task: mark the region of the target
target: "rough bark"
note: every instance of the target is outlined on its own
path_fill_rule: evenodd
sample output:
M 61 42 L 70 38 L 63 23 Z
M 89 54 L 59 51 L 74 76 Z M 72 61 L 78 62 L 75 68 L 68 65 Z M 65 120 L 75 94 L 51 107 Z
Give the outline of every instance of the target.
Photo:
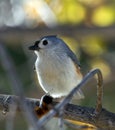
M 99 115 L 97 116 L 96 117 L 94 113 L 95 109 L 93 108 L 82 106 L 70 104 L 68 104 L 64 107 L 63 112 L 63 118 L 66 119 L 70 120 L 83 122 L 86 123 L 93 125 L 102 130 L 115 130 L 115 114 L 111 112 L 110 112 L 103 108 Z M 6 95 L 0 94 L 0 110 L 5 111 L 7 112 L 9 109 L 9 107 L 13 107 L 12 106 L 17 104 L 17 111 L 22 111 L 21 106 L 19 106 L 18 102 L 19 98 L 17 96 L 11 95 Z M 25 101 L 28 106 L 28 107 L 30 106 L 34 111 L 34 108 L 39 106 L 39 103 L 40 99 L 26 98 Z M 58 102 L 52 102 L 50 105 L 50 109 L 53 109 L 54 107 L 57 103 Z

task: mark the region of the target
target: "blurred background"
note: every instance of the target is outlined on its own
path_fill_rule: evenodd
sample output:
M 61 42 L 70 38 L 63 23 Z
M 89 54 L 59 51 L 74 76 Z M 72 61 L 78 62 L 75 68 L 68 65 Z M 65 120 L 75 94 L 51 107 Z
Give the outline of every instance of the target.
M 33 68 L 36 57 L 34 53 L 28 50 L 28 46 L 33 44 L 33 42 L 43 36 L 48 35 L 57 35 L 63 39 L 67 43 L 77 56 L 80 61 L 82 69 L 81 70 L 84 75 L 89 71 L 94 68 L 99 68 L 102 72 L 104 80 L 104 90 L 103 107 L 110 111 L 115 113 L 115 104 L 114 100 L 115 96 L 115 37 L 115 0 L 0 0 L 0 43 L 4 48 L 8 55 L 12 60 L 16 70 L 18 77 L 22 84 L 25 97 L 40 98 L 44 94 L 38 83 L 35 72 Z M 86 106 L 95 107 L 96 95 L 96 80 L 94 78 L 82 89 L 86 98 L 76 103 Z M 13 92 L 12 85 L 13 85 L 9 79 L 8 73 L 5 68 L 3 61 L 3 57 L 1 54 L 0 63 L 0 94 L 16 94 Z M 22 116 L 19 112 L 15 118 L 14 128 L 18 130 L 23 130 L 27 129 L 26 119 L 22 120 Z M 6 128 L 6 116 L 0 115 L 0 129 L 4 130 L 9 128 Z

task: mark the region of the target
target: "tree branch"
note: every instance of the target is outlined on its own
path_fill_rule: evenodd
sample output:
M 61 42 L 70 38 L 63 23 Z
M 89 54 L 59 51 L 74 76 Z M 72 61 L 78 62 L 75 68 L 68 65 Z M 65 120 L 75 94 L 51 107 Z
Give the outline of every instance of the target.
M 115 30 L 115 26 L 105 27 L 95 27 L 91 28 L 84 26 L 80 26 L 82 27 L 78 26 L 63 25 L 61 26 L 57 26 L 53 28 L 42 27 L 34 28 L 36 29 L 31 29 L 16 27 L 8 27 L 4 29 L 4 28 L 0 30 L 0 40 L 5 41 L 10 41 L 15 42 L 15 40 L 19 39 L 19 42 L 21 38 L 22 41 L 31 41 L 32 39 L 36 39 L 36 38 L 41 36 L 42 33 L 42 37 L 44 35 L 52 34 L 56 34 L 60 35 L 65 36 L 76 38 L 78 38 L 90 35 L 98 35 L 104 37 L 106 39 L 110 39 L 114 38 Z M 14 37 L 15 35 L 15 39 Z
M 95 109 L 93 108 L 86 107 L 77 105 L 69 104 L 67 104 L 64 108 L 63 118 L 66 119 L 70 120 L 79 121 L 86 123 L 91 124 L 99 128 L 101 128 L 101 130 L 115 130 L 115 114 L 106 110 L 107 109 L 102 109 L 102 111 L 101 111 L 99 116 L 98 117 L 98 118 L 94 116 L 94 113 Z M 17 96 L 11 95 L 6 95 L 0 94 L 0 110 L 4 110 L 5 109 L 9 110 L 9 107 L 17 104 L 17 111 L 21 111 L 21 106 L 19 106 L 18 102 L 19 98 Z M 27 105 L 28 103 L 28 107 L 29 106 L 34 110 L 35 107 L 39 106 L 40 99 L 26 98 L 25 101 Z M 51 108 L 55 108 L 53 107 L 58 103 L 56 102 L 52 102 L 50 105 Z

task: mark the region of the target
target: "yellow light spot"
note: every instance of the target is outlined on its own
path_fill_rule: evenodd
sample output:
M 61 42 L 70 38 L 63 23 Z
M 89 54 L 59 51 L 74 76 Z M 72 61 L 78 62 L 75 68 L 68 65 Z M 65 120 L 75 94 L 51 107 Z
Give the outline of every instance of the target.
M 76 4 L 73 3 L 69 5 L 68 8 L 67 12 L 68 18 L 69 21 L 74 23 L 78 23 L 82 21 L 84 19 L 85 15 L 85 10 L 80 4 L 76 3 Z
M 115 10 L 112 8 L 108 6 L 104 6 L 106 7 L 101 7 L 96 9 L 94 12 L 92 17 L 92 21 L 95 25 L 100 26 L 108 26 L 112 24 L 113 22 L 114 24 L 115 16 Z
M 82 44 L 81 45 L 86 53 L 92 56 L 97 56 L 101 54 L 105 51 L 105 48 L 103 44 L 102 43 L 101 39 L 100 38 L 91 36 L 92 37 L 89 37 L 85 38 Z
M 60 9 L 60 12 L 58 12 L 58 18 L 59 22 L 64 23 L 70 22 L 71 23 L 79 23 L 83 20 L 85 19 L 85 14 L 86 12 L 84 7 L 76 1 L 74 0 L 72 1 L 68 1 L 62 2 L 62 5 Z

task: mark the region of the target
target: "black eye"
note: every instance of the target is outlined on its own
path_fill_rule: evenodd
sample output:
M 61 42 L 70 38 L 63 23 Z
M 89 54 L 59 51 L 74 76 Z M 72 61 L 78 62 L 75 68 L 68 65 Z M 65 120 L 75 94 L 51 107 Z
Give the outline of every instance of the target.
M 47 45 L 48 43 L 47 39 L 46 41 L 45 39 L 43 42 L 43 45 Z

